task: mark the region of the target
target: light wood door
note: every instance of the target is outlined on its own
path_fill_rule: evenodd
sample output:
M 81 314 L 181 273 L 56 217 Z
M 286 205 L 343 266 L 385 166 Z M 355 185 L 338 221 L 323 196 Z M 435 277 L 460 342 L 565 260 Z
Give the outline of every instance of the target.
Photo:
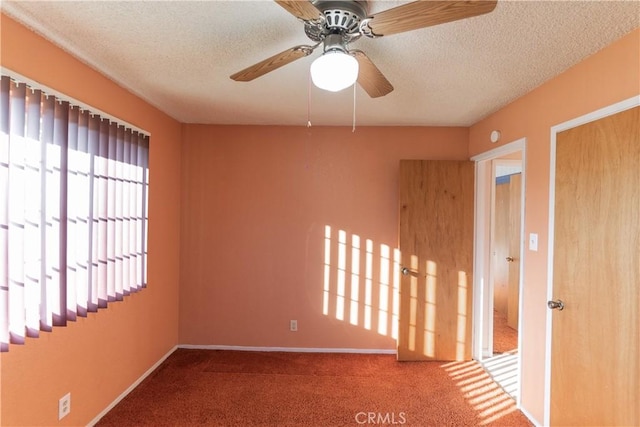
M 506 259 L 510 256 L 509 243 L 509 192 L 510 184 L 506 183 L 495 184 L 494 222 L 493 245 L 493 259 L 492 270 L 494 310 L 500 313 L 501 317 L 507 317 L 508 305 L 509 264 Z
M 494 253 L 492 269 L 494 300 L 494 309 L 507 318 L 508 325 L 514 329 L 518 329 L 519 297 L 520 260 L 521 218 L 521 191 L 522 177 L 520 172 L 503 178 L 504 182 L 495 185 L 494 224 L 493 249 Z
M 509 215 L 509 244 L 508 279 L 507 312 L 507 325 L 514 329 L 518 330 L 519 302 L 520 255 L 521 223 L 521 195 L 522 175 L 519 173 L 510 176 L 509 187 L 509 199 L 508 203 Z
M 560 299 L 566 304 L 562 311 L 554 310 L 552 316 L 551 401 L 551 425 L 628 425 L 640 425 L 640 141 L 640 108 L 635 108 L 558 134 L 556 154 L 553 290 L 554 300 Z
M 471 358 L 473 235 L 474 205 L 474 163 L 466 161 L 430 161 L 402 160 L 400 164 L 400 231 L 401 264 L 408 270 L 401 276 L 400 291 L 398 341 L 398 360 L 467 360 Z

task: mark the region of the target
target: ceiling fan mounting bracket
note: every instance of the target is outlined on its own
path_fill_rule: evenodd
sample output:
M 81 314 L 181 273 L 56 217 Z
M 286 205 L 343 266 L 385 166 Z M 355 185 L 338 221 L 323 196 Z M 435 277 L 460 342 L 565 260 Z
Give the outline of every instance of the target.
M 297 46 L 293 48 L 295 51 L 299 51 L 303 52 L 305 56 L 308 56 L 312 54 L 315 49 L 319 44 L 319 43 L 313 46 Z
M 383 36 L 375 33 L 374 33 L 372 29 L 369 24 L 371 22 L 371 18 L 366 18 L 362 20 L 361 21 L 359 25 L 359 32 L 360 34 L 369 38 L 378 38 Z

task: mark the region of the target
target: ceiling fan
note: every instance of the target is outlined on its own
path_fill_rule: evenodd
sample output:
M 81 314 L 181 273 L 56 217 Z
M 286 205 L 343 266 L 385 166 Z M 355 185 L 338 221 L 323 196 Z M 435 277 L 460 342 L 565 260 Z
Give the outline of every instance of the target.
M 295 46 L 268 58 L 230 76 L 234 81 L 250 81 L 303 57 L 310 55 L 320 44 L 324 45 L 324 53 L 311 65 L 311 74 L 314 84 L 320 88 L 332 91 L 338 91 L 350 86 L 356 82 L 373 98 L 384 96 L 394 90 L 392 85 L 364 52 L 356 49 L 349 49 L 348 45 L 363 36 L 376 38 L 459 20 L 491 12 L 496 6 L 498 0 L 442 1 L 419 0 L 369 15 L 369 1 L 351 0 L 291 0 L 287 1 L 275 0 L 275 2 L 304 23 L 305 34 L 316 44 Z

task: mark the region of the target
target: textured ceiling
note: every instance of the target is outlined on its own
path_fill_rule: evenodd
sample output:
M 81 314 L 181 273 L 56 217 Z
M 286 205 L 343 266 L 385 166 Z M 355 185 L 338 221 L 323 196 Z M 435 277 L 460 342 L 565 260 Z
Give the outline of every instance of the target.
M 18 2 L 2 0 L 3 11 L 54 42 L 176 119 L 186 123 L 305 125 L 309 116 L 313 125 L 351 125 L 353 116 L 354 94 L 352 89 L 333 94 L 309 86 L 309 66 L 322 50 L 248 83 L 233 82 L 228 76 L 274 54 L 299 44 L 311 44 L 304 33 L 302 23 L 272 1 L 32 1 Z M 469 126 L 640 26 L 640 1 L 577 1 L 500 1 L 492 13 L 460 21 L 372 40 L 363 37 L 350 46 L 365 51 L 396 89 L 385 97 L 372 99 L 359 87 L 356 92 L 356 125 L 408 125 Z M 370 1 L 372 13 L 406 3 L 402 1 Z

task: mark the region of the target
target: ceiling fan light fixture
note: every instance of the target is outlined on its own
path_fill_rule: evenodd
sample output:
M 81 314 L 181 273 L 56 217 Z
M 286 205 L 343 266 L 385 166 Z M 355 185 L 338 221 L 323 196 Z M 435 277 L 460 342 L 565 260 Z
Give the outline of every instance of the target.
M 312 63 L 310 70 L 312 80 L 315 86 L 321 89 L 333 92 L 337 92 L 351 86 L 357 81 L 359 69 L 358 62 L 353 56 L 340 50 L 331 50 L 326 52 Z

